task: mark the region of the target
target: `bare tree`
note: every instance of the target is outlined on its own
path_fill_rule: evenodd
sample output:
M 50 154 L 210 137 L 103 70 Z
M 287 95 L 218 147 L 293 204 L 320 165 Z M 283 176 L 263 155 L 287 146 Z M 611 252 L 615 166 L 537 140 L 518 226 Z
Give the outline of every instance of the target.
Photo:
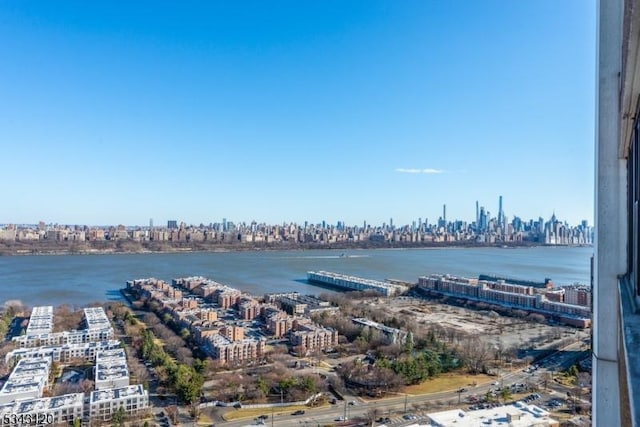
M 463 340 L 458 347 L 458 352 L 460 356 L 465 363 L 470 373 L 475 374 L 481 372 L 485 362 L 489 359 L 491 353 L 488 345 L 480 340 L 477 336 L 470 336 Z

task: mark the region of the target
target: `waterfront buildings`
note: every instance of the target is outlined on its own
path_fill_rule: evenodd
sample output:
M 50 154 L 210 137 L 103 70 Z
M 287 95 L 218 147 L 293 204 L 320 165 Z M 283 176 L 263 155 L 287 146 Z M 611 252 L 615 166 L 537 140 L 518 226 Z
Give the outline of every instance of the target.
M 223 365 L 230 366 L 256 362 L 265 358 L 267 336 L 277 340 L 288 339 L 291 347 L 299 347 L 306 351 L 329 348 L 337 345 L 338 336 L 337 331 L 312 324 L 307 317 L 313 312 L 336 309 L 328 303 L 312 296 L 301 295 L 296 292 L 265 295 L 263 302 L 234 288 L 200 276 L 172 279 L 172 286 L 159 279 L 139 279 L 128 281 L 127 286 L 133 293 L 153 301 L 166 313 L 174 318 L 178 324 L 190 331 L 206 353 Z M 180 292 L 180 298 L 175 298 L 176 292 Z
M 307 278 L 309 282 L 357 291 L 362 291 L 373 290 L 385 296 L 391 296 L 398 295 L 406 291 L 408 288 L 401 285 L 367 279 L 330 272 L 324 271 L 314 272 L 310 270 L 307 274 Z
M 428 292 L 487 303 L 491 303 L 554 317 L 558 320 L 571 325 L 581 327 L 588 327 L 591 323 L 590 296 L 576 297 L 574 301 L 582 304 L 571 304 L 560 301 L 561 296 L 552 293 L 535 292 L 533 287 L 510 284 L 503 281 L 494 282 L 470 278 L 461 278 L 448 275 L 433 275 L 420 277 L 418 281 L 418 289 Z M 586 288 L 569 288 L 573 299 L 573 295 L 582 294 Z M 546 295 L 552 295 L 552 300 Z
M 39 306 L 33 308 L 26 330 L 26 335 L 38 335 L 51 333 L 53 329 L 53 306 Z

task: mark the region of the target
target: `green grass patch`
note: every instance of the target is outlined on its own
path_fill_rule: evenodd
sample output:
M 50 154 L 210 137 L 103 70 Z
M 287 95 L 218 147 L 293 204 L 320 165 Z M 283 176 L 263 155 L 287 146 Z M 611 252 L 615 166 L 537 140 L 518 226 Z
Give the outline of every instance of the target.
M 417 395 L 458 389 L 462 387 L 471 389 L 475 384 L 480 384 L 497 380 L 493 377 L 482 374 L 475 375 L 456 373 L 445 373 L 447 374 L 442 374 L 435 378 L 427 380 L 420 384 L 405 387 L 403 391 L 409 394 L 415 394 Z

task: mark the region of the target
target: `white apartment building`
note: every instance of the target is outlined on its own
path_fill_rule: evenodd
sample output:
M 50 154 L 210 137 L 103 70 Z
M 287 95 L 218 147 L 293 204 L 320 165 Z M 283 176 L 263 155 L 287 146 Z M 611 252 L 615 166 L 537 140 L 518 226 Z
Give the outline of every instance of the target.
M 45 346 L 61 346 L 67 344 L 79 344 L 83 343 L 104 341 L 111 340 L 114 335 L 113 328 L 106 329 L 88 329 L 31 335 L 27 334 L 22 336 L 14 337 L 13 340 L 21 348 L 33 348 Z
M 129 373 L 127 365 L 125 350 L 120 348 L 112 350 L 104 350 L 97 352 L 96 356 L 95 375 L 95 390 L 116 389 L 123 388 L 129 386 Z
M 140 385 L 132 385 L 127 387 L 112 389 L 98 390 L 91 392 L 89 400 L 89 416 L 93 419 L 110 420 L 117 411 L 119 407 L 123 407 L 128 415 L 135 415 L 142 414 L 148 407 L 149 400 L 147 391 Z
M 110 350 L 120 348 L 120 341 L 116 340 L 109 340 L 111 341 L 93 342 L 78 344 L 68 344 L 61 346 L 51 346 L 31 348 L 19 348 L 8 353 L 5 357 L 5 363 L 10 364 L 15 360 L 22 359 L 50 358 L 52 361 L 65 363 L 75 359 L 81 359 L 85 362 L 93 362 L 96 357 L 96 353 L 101 350 Z
M 112 329 L 108 318 L 102 307 L 91 307 L 89 308 L 85 308 L 84 310 L 86 329 L 92 330 L 99 329 Z
M 307 274 L 307 280 L 311 282 L 359 291 L 373 290 L 378 292 L 385 296 L 399 295 L 409 289 L 405 286 L 352 276 L 332 272 L 322 271 L 309 271 Z
M 51 363 L 51 359 L 40 358 L 38 359 L 30 359 L 20 360 L 12 372 L 0 391 L 0 404 L 10 403 L 20 399 L 32 399 L 41 397 L 43 392 L 48 386 L 48 380 Z
M 26 335 L 33 335 L 51 333 L 53 329 L 53 306 L 39 306 L 33 308 L 26 331 Z
M 23 400 L 0 406 L 0 427 L 13 427 L 16 425 L 12 421 L 12 416 L 26 416 L 29 421 L 34 420 L 29 425 L 35 427 L 46 427 L 60 423 L 60 424 L 69 425 L 76 419 L 82 419 L 84 406 L 84 393 L 70 394 L 52 397 Z

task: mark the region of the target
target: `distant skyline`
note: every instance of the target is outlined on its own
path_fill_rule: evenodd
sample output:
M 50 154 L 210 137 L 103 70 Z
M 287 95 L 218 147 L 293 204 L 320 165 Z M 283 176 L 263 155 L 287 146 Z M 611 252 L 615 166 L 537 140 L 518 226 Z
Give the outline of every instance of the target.
M 203 2 L 114 4 L 110 2 L 5 2 L 0 5 L 0 124 L 2 197 L 0 223 L 122 224 L 131 225 L 165 224 L 170 219 L 196 224 L 231 220 L 237 222 L 335 222 L 408 224 L 420 217 L 435 223 L 446 203 L 448 219 L 475 220 L 475 200 L 496 216 L 500 194 L 507 218 L 550 218 L 554 211 L 559 219 L 577 225 L 583 218 L 593 223 L 595 63 L 595 4 L 594 0 L 449 2 L 344 1 L 340 2 Z

